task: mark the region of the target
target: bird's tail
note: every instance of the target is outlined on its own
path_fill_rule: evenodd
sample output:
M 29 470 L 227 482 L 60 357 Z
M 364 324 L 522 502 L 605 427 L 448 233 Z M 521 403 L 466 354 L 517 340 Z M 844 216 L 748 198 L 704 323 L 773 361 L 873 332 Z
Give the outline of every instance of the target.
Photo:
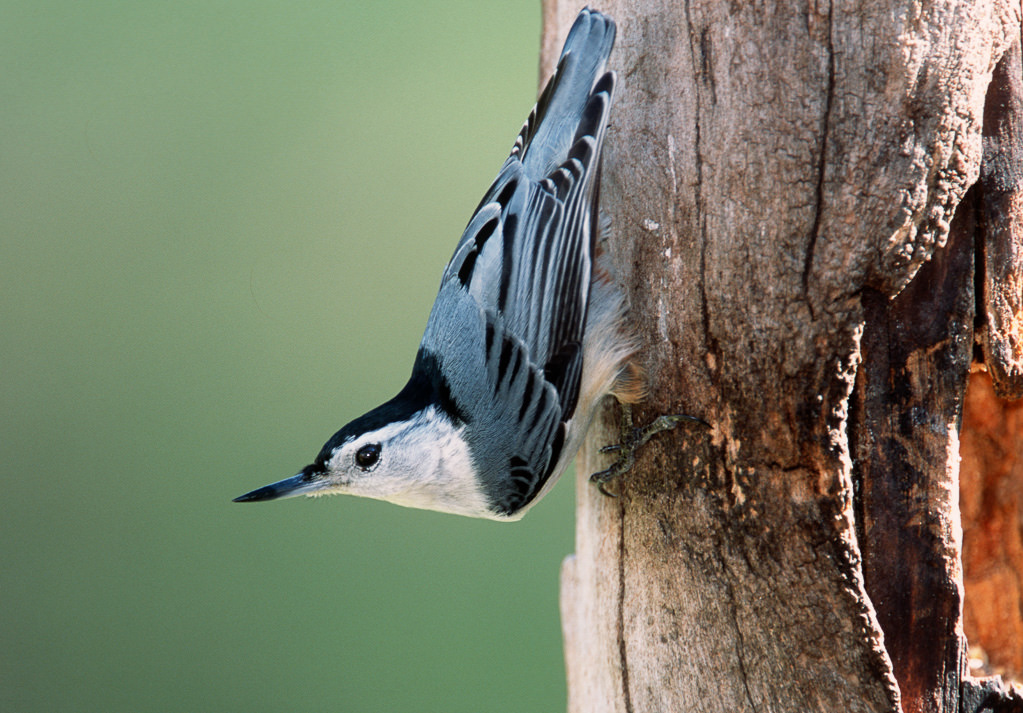
M 528 175 L 538 180 L 548 174 L 564 162 L 577 137 L 585 135 L 601 136 L 614 84 L 614 74 L 605 70 L 607 60 L 613 47 L 616 29 L 613 20 L 598 12 L 585 7 L 577 17 L 568 35 L 556 69 L 540 96 L 517 138 L 512 154 L 518 154 Z

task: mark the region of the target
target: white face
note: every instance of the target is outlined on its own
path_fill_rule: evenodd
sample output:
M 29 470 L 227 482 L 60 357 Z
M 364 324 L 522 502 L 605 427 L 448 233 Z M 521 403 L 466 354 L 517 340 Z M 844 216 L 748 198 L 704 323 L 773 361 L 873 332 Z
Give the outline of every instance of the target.
M 326 474 L 310 495 L 341 493 L 384 500 L 400 505 L 480 517 L 493 517 L 487 506 L 487 500 L 477 484 L 467 447 L 461 435 L 462 428 L 455 428 L 431 407 L 415 414 L 411 420 L 388 425 L 350 439 L 335 449 L 326 463 Z

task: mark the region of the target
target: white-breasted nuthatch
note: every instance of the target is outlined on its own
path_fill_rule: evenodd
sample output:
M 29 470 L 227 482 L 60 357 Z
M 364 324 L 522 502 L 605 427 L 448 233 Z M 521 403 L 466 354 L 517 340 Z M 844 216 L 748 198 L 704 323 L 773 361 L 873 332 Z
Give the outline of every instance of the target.
M 612 393 L 625 403 L 638 399 L 637 379 L 631 378 L 628 361 L 636 346 L 623 328 L 623 301 L 604 273 L 595 267 L 600 155 L 616 84 L 616 73 L 605 70 L 616 33 L 612 19 L 584 8 L 571 29 L 555 71 L 517 137 L 513 149 L 468 224 L 445 271 L 408 383 L 394 398 L 342 427 L 298 475 L 250 492 L 235 501 L 258 501 L 298 495 L 344 493 L 381 499 L 402 505 L 501 520 L 517 520 L 550 489 L 577 451 L 601 398 Z

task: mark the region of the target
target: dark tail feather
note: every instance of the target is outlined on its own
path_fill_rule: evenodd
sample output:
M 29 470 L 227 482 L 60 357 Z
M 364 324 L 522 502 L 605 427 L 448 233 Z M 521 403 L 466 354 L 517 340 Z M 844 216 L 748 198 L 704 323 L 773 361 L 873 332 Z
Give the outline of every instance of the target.
M 520 133 L 512 153 L 519 154 L 528 175 L 539 180 L 565 161 L 574 142 L 581 135 L 591 133 L 602 112 L 599 108 L 591 106 L 591 94 L 613 89 L 614 77 L 604 70 L 615 39 L 615 24 L 609 17 L 587 8 L 580 12 L 568 35 L 557 68 L 542 93 Z

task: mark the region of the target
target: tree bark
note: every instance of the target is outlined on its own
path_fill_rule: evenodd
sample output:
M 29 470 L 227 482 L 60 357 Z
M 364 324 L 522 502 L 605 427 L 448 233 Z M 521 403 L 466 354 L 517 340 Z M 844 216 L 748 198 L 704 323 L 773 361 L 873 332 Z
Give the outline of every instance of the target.
M 956 494 L 962 396 L 973 347 L 976 210 L 949 226 L 981 166 L 986 93 L 996 65 L 1020 34 L 1020 5 L 1003 0 L 977 0 L 956 5 L 914 2 L 746 3 L 607 0 L 598 7 L 618 21 L 618 39 L 611 63 L 621 79 L 604 155 L 602 208 L 612 221 L 608 255 L 629 302 L 651 391 L 636 421 L 678 411 L 702 416 L 711 428 L 681 428 L 651 441 L 613 499 L 600 495 L 586 477 L 603 466 L 596 447 L 617 440 L 617 412 L 610 405 L 591 431 L 579 462 L 576 553 L 562 567 L 562 601 L 570 711 L 972 711 L 1010 698 L 995 682 L 967 690 L 961 619 L 962 584 Z M 542 75 L 548 72 L 581 2 L 545 0 Z M 1017 308 L 1009 290 L 1004 314 Z

